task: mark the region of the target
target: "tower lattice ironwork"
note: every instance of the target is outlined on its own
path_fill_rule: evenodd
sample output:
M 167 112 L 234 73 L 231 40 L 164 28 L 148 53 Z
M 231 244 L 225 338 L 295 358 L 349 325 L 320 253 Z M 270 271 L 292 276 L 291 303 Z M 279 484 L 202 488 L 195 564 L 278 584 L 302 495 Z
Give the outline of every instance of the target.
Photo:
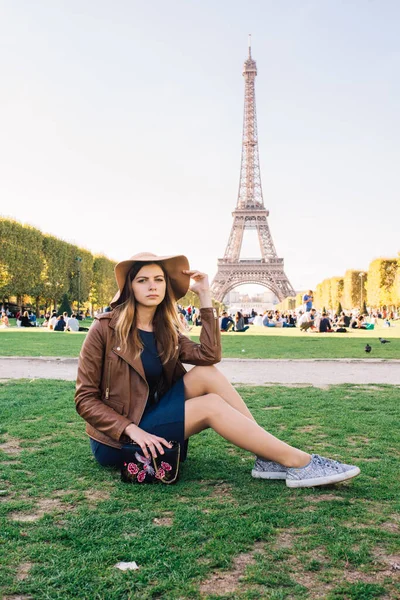
M 224 258 L 218 260 L 218 271 L 212 283 L 213 296 L 220 301 L 234 288 L 242 284 L 259 284 L 271 290 L 281 302 L 285 297 L 296 295 L 284 271 L 284 258 L 278 258 L 269 227 L 268 220 L 269 211 L 264 208 L 259 161 L 257 123 L 255 93 L 255 78 L 257 74 L 256 64 L 251 55 L 251 45 L 249 41 L 248 57 L 244 64 L 243 73 L 245 84 L 245 94 L 242 151 L 239 190 L 236 208 L 232 214 L 233 222 Z M 261 259 L 240 259 L 243 236 L 246 229 L 256 230 L 261 252 Z

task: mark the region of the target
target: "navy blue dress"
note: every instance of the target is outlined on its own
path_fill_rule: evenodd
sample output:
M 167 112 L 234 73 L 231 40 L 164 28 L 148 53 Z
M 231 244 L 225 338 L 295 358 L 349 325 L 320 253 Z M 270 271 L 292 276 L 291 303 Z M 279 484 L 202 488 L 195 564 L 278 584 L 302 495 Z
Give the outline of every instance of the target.
M 145 410 L 138 427 L 150 433 L 164 438 L 168 441 L 178 441 L 181 445 L 181 461 L 185 460 L 187 452 L 187 443 L 184 438 L 184 408 L 185 406 L 183 378 L 179 379 L 165 394 L 158 398 L 158 392 L 159 384 L 162 378 L 162 364 L 157 352 L 156 341 L 154 333 L 139 330 L 140 336 L 144 346 L 141 358 L 147 381 L 149 385 L 149 396 Z
M 163 371 L 161 361 L 158 355 L 154 333 L 138 330 L 144 347 L 141 356 L 142 363 L 149 388 L 149 395 L 145 410 L 138 426 L 149 433 L 164 438 L 168 441 L 178 441 L 181 446 L 181 461 L 186 460 L 188 441 L 184 439 L 184 415 L 185 403 L 183 378 L 179 379 L 166 393 L 161 395 Z M 92 451 L 97 461 L 104 466 L 121 466 L 121 450 L 105 445 L 90 438 L 90 443 Z

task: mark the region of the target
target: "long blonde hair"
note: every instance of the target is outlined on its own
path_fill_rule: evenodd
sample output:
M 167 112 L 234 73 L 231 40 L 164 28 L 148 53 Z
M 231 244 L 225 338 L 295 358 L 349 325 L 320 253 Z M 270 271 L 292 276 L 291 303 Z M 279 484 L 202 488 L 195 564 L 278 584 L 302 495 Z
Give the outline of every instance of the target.
M 162 348 L 160 356 L 163 365 L 173 358 L 177 351 L 178 337 L 178 332 L 183 332 L 179 319 L 176 304 L 168 275 L 161 263 L 157 262 L 151 263 L 137 261 L 132 267 L 127 276 L 124 287 L 115 307 L 114 310 L 119 312 L 115 328 L 121 346 L 125 349 L 127 346 L 129 337 L 134 350 L 134 358 L 138 358 L 143 350 L 143 344 L 141 340 L 137 326 L 137 315 L 136 302 L 132 287 L 132 282 L 142 267 L 146 265 L 153 264 L 158 265 L 162 270 L 164 274 L 166 283 L 166 291 L 164 299 L 157 307 L 153 320 L 153 328 L 156 339 Z

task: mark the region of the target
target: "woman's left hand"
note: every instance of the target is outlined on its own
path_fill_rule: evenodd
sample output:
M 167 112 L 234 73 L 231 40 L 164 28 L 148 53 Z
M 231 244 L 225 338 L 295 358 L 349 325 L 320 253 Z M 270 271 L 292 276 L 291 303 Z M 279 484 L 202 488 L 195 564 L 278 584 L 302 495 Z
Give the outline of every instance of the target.
M 182 272 L 188 275 L 195 282 L 191 284 L 189 289 L 196 294 L 199 295 L 205 292 L 209 292 L 210 288 L 208 277 L 208 275 L 199 271 L 195 270 L 185 270 Z

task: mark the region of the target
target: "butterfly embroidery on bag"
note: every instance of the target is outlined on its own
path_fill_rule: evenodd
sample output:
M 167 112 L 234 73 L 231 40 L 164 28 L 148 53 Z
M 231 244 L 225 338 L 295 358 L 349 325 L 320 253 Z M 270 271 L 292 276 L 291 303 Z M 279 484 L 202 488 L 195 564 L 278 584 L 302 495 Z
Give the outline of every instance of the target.
M 151 458 L 147 458 L 143 456 L 136 452 L 135 457 L 139 463 L 143 464 L 142 471 L 136 463 L 132 462 L 123 464 L 127 467 L 127 470 L 130 475 L 137 476 L 137 480 L 140 484 L 145 480 L 147 475 L 151 478 L 163 479 L 165 477 L 166 473 L 172 470 L 172 466 L 168 463 L 163 461 L 161 463 L 161 468 L 159 468 L 157 473 L 151 464 Z

